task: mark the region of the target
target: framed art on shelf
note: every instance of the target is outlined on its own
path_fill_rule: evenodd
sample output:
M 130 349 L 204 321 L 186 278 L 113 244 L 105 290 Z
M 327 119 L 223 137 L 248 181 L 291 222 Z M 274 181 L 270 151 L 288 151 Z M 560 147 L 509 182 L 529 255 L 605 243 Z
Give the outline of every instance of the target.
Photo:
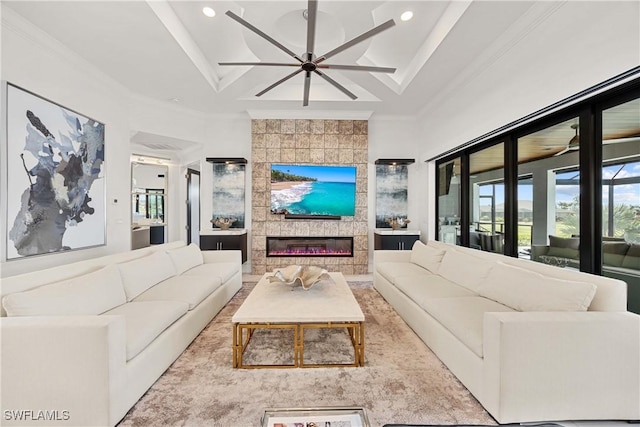
M 320 407 L 318 408 L 285 408 L 269 409 L 265 410 L 261 420 L 261 427 L 371 427 L 365 409 L 361 407 Z
M 105 125 L 99 122 L 7 82 L 6 93 L 7 161 L 6 191 L 7 219 L 6 260 L 106 245 L 105 138 Z

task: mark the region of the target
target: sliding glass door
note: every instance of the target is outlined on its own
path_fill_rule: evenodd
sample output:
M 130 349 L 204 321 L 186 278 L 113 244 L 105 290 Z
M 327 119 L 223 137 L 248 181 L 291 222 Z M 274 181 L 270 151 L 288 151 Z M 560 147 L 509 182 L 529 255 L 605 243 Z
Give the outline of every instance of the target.
M 640 97 L 602 110 L 601 136 L 602 140 L 602 178 L 601 182 L 602 194 L 602 255 L 601 266 L 603 275 L 626 281 L 628 289 L 628 309 L 640 313 Z
M 470 247 L 490 252 L 503 253 L 505 229 L 505 204 L 504 141 L 483 149 L 469 154 L 469 216 L 470 220 L 469 243 Z
M 580 148 L 579 121 L 578 116 L 551 125 L 519 137 L 517 141 L 517 152 L 518 198 L 517 202 L 518 220 L 518 256 L 549 264 L 579 268 L 580 262 L 579 246 L 580 224 L 580 195 L 579 152 Z
M 461 158 L 459 157 L 439 165 L 438 170 L 438 240 L 448 243 L 457 245 L 461 244 L 460 236 L 461 206 Z

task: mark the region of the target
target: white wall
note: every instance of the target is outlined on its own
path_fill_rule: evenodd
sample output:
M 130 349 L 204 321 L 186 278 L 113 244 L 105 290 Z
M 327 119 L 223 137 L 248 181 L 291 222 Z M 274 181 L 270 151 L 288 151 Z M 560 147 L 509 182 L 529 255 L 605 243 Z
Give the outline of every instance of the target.
M 105 124 L 106 210 L 106 246 L 43 256 L 36 256 L 4 262 L 5 257 L 7 228 L 6 201 L 2 190 L 2 220 L 0 236 L 1 258 L 1 276 L 7 276 L 130 249 L 130 214 L 128 201 L 130 197 L 130 172 L 128 167 L 129 155 L 128 96 L 123 88 L 64 47 L 18 16 L 7 8 L 3 8 L 1 35 L 2 44 L 0 78 L 101 122 Z M 6 188 L 6 159 L 3 155 L 1 166 L 2 172 L 0 188 Z M 5 102 L 1 107 L 0 116 L 5 117 Z M 2 143 L 5 147 L 6 132 L 2 132 Z M 111 202 L 117 198 L 117 205 Z
M 451 76 L 450 91 L 429 101 L 420 114 L 420 156 L 424 161 L 546 107 L 633 68 L 640 64 L 640 2 L 564 2 L 555 9 L 546 20 L 530 25 L 518 40 L 510 45 L 495 46 L 492 58 L 469 58 L 469 67 L 475 72 L 468 76 Z M 430 195 L 426 213 L 421 211 L 421 215 L 432 219 L 435 214 L 435 197 Z M 428 235 L 435 236 L 433 221 L 429 220 Z M 432 192 L 434 183 L 430 182 L 429 187 Z M 539 2 L 540 7 L 548 6 Z
M 568 97 L 630 69 L 640 65 L 640 2 L 566 2 L 550 17 L 524 35 L 521 39 L 492 61 L 469 61 L 483 67 L 476 70 L 473 76 L 459 83 L 452 91 L 431 101 L 421 113 L 423 157 L 430 158 Z
M 415 163 L 408 166 L 408 217 L 411 221 L 407 228 L 425 231 L 427 218 L 420 213 L 427 211 L 426 202 L 427 178 L 426 173 L 427 165 L 418 158 L 422 149 L 419 123 L 414 118 L 383 116 L 374 116 L 369 119 L 369 175 L 368 179 L 369 235 L 369 267 L 372 272 L 373 261 L 374 239 L 376 204 L 376 182 L 375 161 L 382 158 L 403 159 L 415 159 Z

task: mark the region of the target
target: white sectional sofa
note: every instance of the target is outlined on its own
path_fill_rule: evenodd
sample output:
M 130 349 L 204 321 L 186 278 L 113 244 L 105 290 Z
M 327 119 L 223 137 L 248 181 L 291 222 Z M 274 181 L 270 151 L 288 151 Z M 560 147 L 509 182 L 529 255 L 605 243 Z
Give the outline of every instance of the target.
M 621 281 L 486 252 L 430 241 L 427 245 L 417 241 L 411 251 L 374 251 L 374 285 L 381 294 L 499 423 L 569 420 L 640 420 L 640 316 L 626 311 L 626 284 Z
M 241 251 L 202 251 L 194 244 L 187 246 L 181 241 L 166 244 L 103 257 L 2 279 L 2 316 L 0 320 L 2 347 L 1 409 L 3 425 L 39 425 L 114 426 L 182 352 L 242 286 Z

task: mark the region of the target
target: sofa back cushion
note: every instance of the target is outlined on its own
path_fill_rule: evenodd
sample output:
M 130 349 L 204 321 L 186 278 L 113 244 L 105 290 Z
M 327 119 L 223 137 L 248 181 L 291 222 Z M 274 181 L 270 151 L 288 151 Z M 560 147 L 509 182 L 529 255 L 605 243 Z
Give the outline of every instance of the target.
M 67 280 L 46 285 L 27 291 L 10 294 L 4 297 L 2 302 L 8 316 L 89 315 L 98 315 L 125 303 L 126 298 L 120 274 L 116 265 L 109 265 L 98 270 Z
M 565 238 L 549 235 L 549 249 L 546 255 L 551 256 L 574 259 L 579 259 L 579 246 L 580 238 Z
M 624 258 L 621 266 L 627 268 L 633 269 L 640 270 L 640 244 L 631 244 Z
M 122 281 L 128 302 L 143 292 L 158 283 L 170 277 L 175 276 L 175 269 L 172 261 L 169 255 L 164 251 L 158 251 L 150 255 L 124 263 L 118 264 L 119 269 L 122 277 Z
M 597 288 L 594 283 L 565 280 L 549 277 L 536 272 L 498 262 L 478 287 L 478 291 L 480 295 L 498 302 L 519 311 L 586 311 L 591 303 Z
M 190 245 L 170 250 L 167 251 L 174 265 L 177 276 L 188 270 L 204 263 L 202 252 L 196 244 L 192 243 Z
M 629 248 L 629 244 L 623 241 L 603 241 L 603 263 L 604 265 L 620 267 Z
M 488 274 L 495 263 L 457 251 L 454 249 L 450 249 L 445 252 L 438 270 L 439 275 L 455 283 L 475 292 L 482 281 Z
M 410 261 L 415 264 L 420 266 L 434 273 L 438 271 L 440 264 L 445 252 L 443 249 L 431 247 L 418 240 L 414 244 L 412 248 Z

